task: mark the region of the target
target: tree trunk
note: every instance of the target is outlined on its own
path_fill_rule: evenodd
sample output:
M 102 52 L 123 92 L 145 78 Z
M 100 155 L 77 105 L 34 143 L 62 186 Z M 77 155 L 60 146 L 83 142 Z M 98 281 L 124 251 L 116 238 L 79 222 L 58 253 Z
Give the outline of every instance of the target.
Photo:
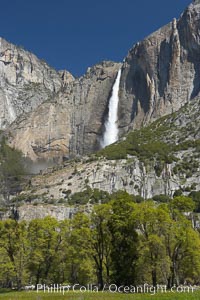
M 171 276 L 167 278 L 167 289 L 170 289 L 172 286 L 172 280 Z
M 35 289 L 37 289 L 37 286 L 39 283 L 41 270 L 40 269 L 37 271 L 35 285 Z
M 157 286 L 157 274 L 156 269 L 153 269 L 152 272 L 152 282 L 154 287 Z
M 21 278 L 18 278 L 17 281 L 17 289 L 18 291 L 21 290 L 22 286 Z
M 98 271 L 97 277 L 98 279 L 98 286 L 100 290 L 103 290 L 104 286 L 103 274 L 103 270 L 102 266 L 99 266 Z
M 110 270 L 108 265 L 106 265 L 106 283 L 109 283 L 110 281 Z

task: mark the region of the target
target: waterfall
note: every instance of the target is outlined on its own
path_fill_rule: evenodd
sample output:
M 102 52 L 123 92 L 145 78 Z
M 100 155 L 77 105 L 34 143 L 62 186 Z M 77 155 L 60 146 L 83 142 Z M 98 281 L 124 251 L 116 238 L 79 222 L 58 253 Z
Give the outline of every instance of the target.
M 117 123 L 118 119 L 118 108 L 119 96 L 118 96 L 120 80 L 121 76 L 121 67 L 118 72 L 117 76 L 112 89 L 112 94 L 109 100 L 109 110 L 107 119 L 105 123 L 105 131 L 102 138 L 101 143 L 102 148 L 106 147 L 106 146 L 111 144 L 117 141 L 118 139 L 118 127 Z

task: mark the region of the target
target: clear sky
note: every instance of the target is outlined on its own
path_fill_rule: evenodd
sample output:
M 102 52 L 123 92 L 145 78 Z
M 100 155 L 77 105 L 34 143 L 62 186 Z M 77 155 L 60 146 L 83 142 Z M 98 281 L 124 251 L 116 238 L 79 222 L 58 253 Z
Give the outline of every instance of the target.
M 53 67 L 57 69 L 66 69 L 76 76 L 83 74 L 86 71 L 87 67 L 104 60 L 122 61 L 128 51 L 136 42 L 141 40 L 155 30 L 171 21 L 174 17 L 178 18 L 182 12 L 192 0 L 0 0 L 0 36 L 15 44 L 24 46 L 24 48 L 34 53 L 40 58 L 44 59 Z

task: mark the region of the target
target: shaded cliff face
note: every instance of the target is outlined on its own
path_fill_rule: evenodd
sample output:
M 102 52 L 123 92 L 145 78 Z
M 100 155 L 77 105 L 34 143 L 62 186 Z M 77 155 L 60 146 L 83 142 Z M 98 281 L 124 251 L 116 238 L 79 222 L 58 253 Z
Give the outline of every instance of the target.
M 200 1 L 196 1 L 189 6 L 178 21 L 174 19 L 171 23 L 165 26 L 154 33 L 141 42 L 136 44 L 129 52 L 123 64 L 120 97 L 119 121 L 121 128 L 121 134 L 125 131 L 131 128 L 137 128 L 150 122 L 159 117 L 177 110 L 185 103 L 199 94 L 200 88 L 200 37 L 199 33 L 200 25 Z
M 108 103 L 114 81 L 121 64 L 110 62 L 103 62 L 89 69 L 83 77 L 75 79 L 67 72 L 56 72 L 40 61 L 33 55 L 23 50 L 19 50 L 14 46 L 10 46 L 12 50 L 7 49 L 9 44 L 3 41 L 2 52 L 0 61 L 2 82 L 7 82 L 0 90 L 0 99 L 2 103 L 0 114 L 2 127 L 11 122 L 24 111 L 9 128 L 11 134 L 10 143 L 21 150 L 33 159 L 69 155 L 81 155 L 95 151 L 101 146 L 99 142 L 104 130 L 104 124 L 108 110 Z M 174 19 L 171 23 L 160 29 L 133 47 L 129 52 L 122 65 L 122 74 L 120 82 L 118 115 L 119 135 L 121 136 L 129 130 L 143 126 L 166 114 L 176 111 L 187 102 L 199 95 L 200 89 L 200 37 L 199 33 L 200 25 L 200 1 L 194 1 L 185 11 L 178 21 Z

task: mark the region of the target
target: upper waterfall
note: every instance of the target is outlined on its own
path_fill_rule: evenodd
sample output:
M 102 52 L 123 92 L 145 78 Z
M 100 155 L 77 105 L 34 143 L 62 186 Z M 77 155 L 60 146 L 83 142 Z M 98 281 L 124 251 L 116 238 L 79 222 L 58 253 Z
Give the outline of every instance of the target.
M 105 123 L 105 131 L 103 135 L 103 137 L 101 141 L 101 146 L 104 147 L 113 143 L 117 141 L 118 139 L 118 127 L 117 123 L 118 119 L 118 110 L 119 94 L 118 96 L 120 82 L 121 74 L 121 67 L 118 72 L 117 76 L 112 89 L 112 94 L 109 100 L 109 110 L 107 119 Z

